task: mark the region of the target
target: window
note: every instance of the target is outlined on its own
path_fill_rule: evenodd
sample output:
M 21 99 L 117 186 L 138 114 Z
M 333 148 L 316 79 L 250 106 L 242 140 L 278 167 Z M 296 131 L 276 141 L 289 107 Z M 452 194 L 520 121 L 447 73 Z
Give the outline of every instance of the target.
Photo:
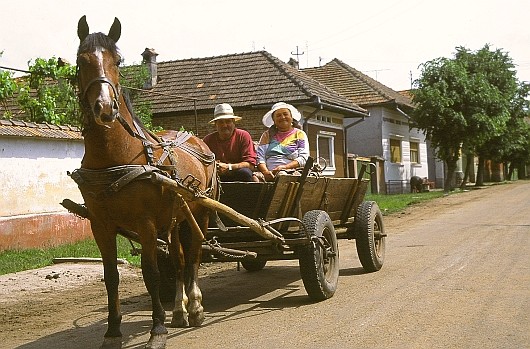
M 401 163 L 401 141 L 396 139 L 390 139 L 390 161 L 393 163 Z
M 410 145 L 410 162 L 413 163 L 420 163 L 419 152 L 419 143 L 417 142 L 412 142 L 411 140 Z
M 334 148 L 334 137 L 335 133 L 331 132 L 325 132 L 321 131 L 317 136 L 317 159 L 318 163 L 322 166 L 327 166 L 326 170 L 335 169 Z M 325 162 L 321 159 L 319 158 L 324 158 Z

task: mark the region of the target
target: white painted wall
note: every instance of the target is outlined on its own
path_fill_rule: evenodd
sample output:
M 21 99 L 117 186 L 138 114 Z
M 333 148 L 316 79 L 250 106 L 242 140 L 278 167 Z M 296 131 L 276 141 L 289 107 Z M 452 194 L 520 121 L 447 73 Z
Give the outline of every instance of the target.
M 59 204 L 63 199 L 68 198 L 79 203 L 84 203 L 76 183 L 67 175 L 67 171 L 72 171 L 80 167 L 84 151 L 83 140 L 54 139 L 31 137 L 0 137 L 0 181 L 2 193 L 0 197 L 0 217 L 67 211 Z
M 398 112 L 384 107 L 382 117 L 383 115 L 382 129 L 383 157 L 385 160 L 385 181 L 391 181 L 398 180 L 407 181 L 413 176 L 428 177 L 428 160 L 427 147 L 423 133 L 416 129 L 409 129 L 407 118 Z M 390 138 L 401 139 L 402 159 L 401 163 L 394 163 L 390 162 Z M 410 163 L 410 141 L 419 142 L 419 156 L 420 164 Z M 389 119 L 395 121 L 390 123 Z

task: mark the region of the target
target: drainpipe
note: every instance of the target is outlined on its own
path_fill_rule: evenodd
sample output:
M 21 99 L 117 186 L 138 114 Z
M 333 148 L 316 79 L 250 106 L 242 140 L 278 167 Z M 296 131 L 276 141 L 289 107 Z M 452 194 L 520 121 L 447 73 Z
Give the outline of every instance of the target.
M 410 116 L 400 109 L 399 106 L 396 106 L 396 111 L 397 111 L 401 114 L 406 118 L 409 120 L 410 120 Z
M 343 143 L 345 156 L 346 170 L 346 178 L 349 178 L 350 174 L 349 172 L 348 155 L 347 143 L 348 135 L 348 129 L 364 121 L 366 116 L 362 116 L 362 118 L 344 127 L 344 136 Z

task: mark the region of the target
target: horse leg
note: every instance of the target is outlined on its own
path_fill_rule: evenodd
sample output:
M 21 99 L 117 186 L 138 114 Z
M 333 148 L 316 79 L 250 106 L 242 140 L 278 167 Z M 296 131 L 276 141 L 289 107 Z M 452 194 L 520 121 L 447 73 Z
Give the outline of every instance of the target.
M 119 274 L 117 266 L 117 254 L 116 235 L 113 233 L 108 233 L 111 229 L 105 229 L 105 227 L 92 222 L 92 231 L 97 244 L 102 256 L 104 272 L 104 280 L 106 288 L 108 301 L 108 326 L 105 334 L 103 343 L 100 348 L 103 349 L 118 349 L 122 347 L 121 343 L 122 335 L 120 328 L 122 318 L 118 291 L 119 281 Z
M 171 240 L 169 247 L 170 256 L 176 265 L 176 295 L 172 319 L 170 327 L 189 327 L 188 318 L 188 313 L 187 309 L 188 299 L 185 291 L 184 278 L 184 272 L 185 260 L 183 248 L 179 235 L 179 230 L 189 229 L 189 228 L 186 222 L 181 222 L 179 226 L 172 231 Z
M 145 229 L 144 232 L 152 231 L 154 233 L 144 235 L 145 238 L 141 238 L 142 249 L 141 262 L 143 279 L 149 294 L 150 294 L 152 303 L 152 316 L 153 324 L 150 333 L 150 338 L 146 346 L 147 349 L 160 349 L 165 348 L 168 332 L 164 324 L 165 318 L 165 311 L 162 305 L 159 294 L 160 284 L 160 275 L 157 263 L 156 238 L 155 228 L 151 227 L 151 229 Z
M 203 232 L 207 231 L 208 223 L 208 213 L 204 212 L 195 216 L 200 217 L 198 222 L 191 213 L 191 210 L 186 213 L 187 222 L 189 223 L 191 236 L 190 243 L 186 256 L 185 275 L 186 290 L 188 298 L 188 304 L 187 308 L 188 312 L 188 319 L 190 326 L 201 326 L 204 320 L 204 309 L 202 305 L 202 293 L 198 284 L 198 275 L 202 254 L 202 243 L 204 239 Z

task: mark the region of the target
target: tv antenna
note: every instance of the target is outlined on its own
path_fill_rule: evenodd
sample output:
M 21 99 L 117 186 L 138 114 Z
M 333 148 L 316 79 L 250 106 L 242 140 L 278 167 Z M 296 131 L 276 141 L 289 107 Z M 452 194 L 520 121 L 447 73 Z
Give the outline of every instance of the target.
M 300 59 L 299 61 L 299 56 L 301 56 L 305 54 L 305 52 L 301 52 L 300 54 L 299 49 L 299 48 L 300 47 L 296 46 L 296 53 L 292 52 L 291 51 L 291 55 L 296 56 L 296 59 L 299 63 Z

